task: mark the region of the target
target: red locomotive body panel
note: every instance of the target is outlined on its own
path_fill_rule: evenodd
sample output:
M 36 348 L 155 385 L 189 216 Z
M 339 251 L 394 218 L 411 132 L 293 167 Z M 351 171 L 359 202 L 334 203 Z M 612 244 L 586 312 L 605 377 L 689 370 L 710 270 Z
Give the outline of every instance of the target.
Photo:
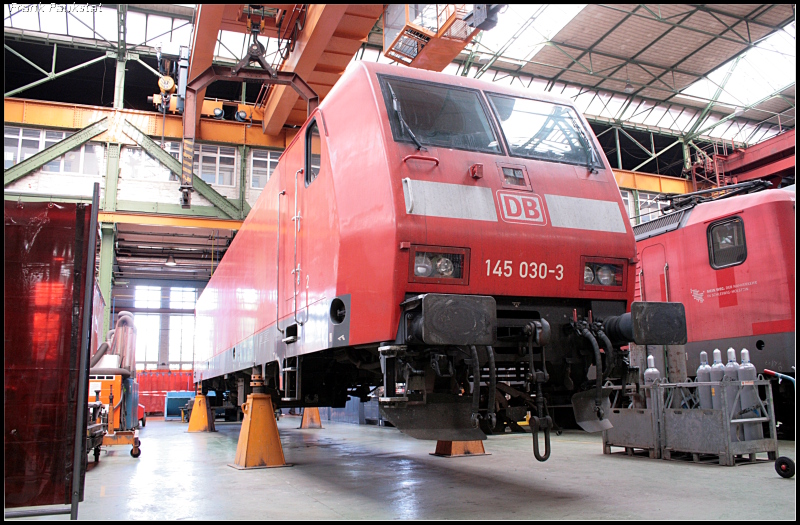
M 750 349 L 751 360 L 760 372 L 767 368 L 794 375 L 795 322 L 795 192 L 786 190 L 769 190 L 700 204 L 688 211 L 676 229 L 644 239 L 637 226 L 637 247 L 638 257 L 636 298 L 641 299 L 639 278 L 644 277 L 644 299 L 651 301 L 681 301 L 686 308 L 688 369 L 692 374 L 699 364 L 699 352 L 706 351 L 709 356 L 716 347 L 724 352 L 729 347 Z M 716 245 L 713 232 L 716 226 L 741 225 L 743 237 L 723 237 Z M 737 259 L 718 262 L 714 257 L 725 250 L 738 250 Z

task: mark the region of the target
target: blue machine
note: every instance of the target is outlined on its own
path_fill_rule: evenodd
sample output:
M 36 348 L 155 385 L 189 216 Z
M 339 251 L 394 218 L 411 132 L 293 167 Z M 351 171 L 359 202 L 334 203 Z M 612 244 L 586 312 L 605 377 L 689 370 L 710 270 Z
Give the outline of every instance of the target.
M 181 408 L 185 406 L 187 402 L 192 401 L 196 394 L 194 391 L 171 391 L 166 393 L 165 401 L 164 416 L 164 421 L 173 420 L 181 420 Z
M 122 387 L 124 392 L 123 397 L 125 401 L 123 414 L 125 414 L 123 426 L 123 430 L 133 430 L 138 427 L 139 388 L 138 383 L 129 378 L 123 380 Z

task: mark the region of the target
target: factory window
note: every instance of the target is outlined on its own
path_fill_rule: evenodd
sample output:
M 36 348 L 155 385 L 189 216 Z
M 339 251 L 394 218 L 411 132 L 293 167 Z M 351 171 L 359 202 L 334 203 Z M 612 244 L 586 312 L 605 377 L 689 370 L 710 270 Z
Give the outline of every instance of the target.
M 281 151 L 259 150 L 252 150 L 250 158 L 251 187 L 257 189 L 262 189 L 271 176 L 277 165 L 282 152 Z
M 161 324 L 161 316 L 158 314 L 140 314 L 136 313 L 134 317 L 134 322 L 136 329 L 136 367 L 138 370 L 147 369 L 156 369 L 158 364 Z
M 5 126 L 4 131 L 4 170 L 8 168 L 71 136 L 75 132 L 31 129 Z M 47 163 L 41 168 L 43 172 L 58 173 L 74 173 L 92 175 L 102 175 L 104 168 L 105 147 L 102 143 L 88 142 L 69 151 L 65 154 Z
M 134 296 L 134 302 L 135 308 L 155 308 L 153 309 L 161 308 L 161 288 L 157 286 L 136 286 Z
M 708 235 L 710 263 L 713 268 L 718 269 L 737 265 L 741 264 L 745 261 L 747 254 L 743 223 L 741 217 L 737 217 L 713 223 L 709 226 Z
M 308 128 L 306 134 L 306 187 L 316 179 L 320 172 L 321 166 L 321 141 L 319 129 L 316 121 L 313 121 Z
M 193 362 L 193 350 L 195 318 L 191 315 L 171 315 L 169 318 L 169 350 L 168 354 L 169 362 L 169 368 L 172 370 L 191 370 Z
M 639 197 L 638 201 L 639 205 L 639 219 L 641 224 L 656 219 L 661 216 L 660 208 L 661 209 L 669 205 L 669 201 L 660 200 L 656 199 L 661 195 L 657 193 L 651 193 L 639 191 Z
M 621 196 L 623 201 L 626 217 L 628 217 L 632 225 L 636 225 L 635 217 L 636 213 L 632 208 L 632 198 L 631 194 L 628 190 L 620 189 Z
M 170 289 L 170 309 L 194 309 L 196 300 L 196 288 L 178 288 L 174 287 Z
M 137 179 L 155 181 L 175 181 L 179 180 L 178 175 L 172 172 L 157 160 L 146 152 L 143 148 L 135 146 L 123 146 L 120 157 L 120 167 L 122 176 Z M 165 142 L 164 150 L 180 162 L 181 142 Z
M 199 176 L 207 183 L 220 186 L 235 186 L 235 179 L 237 151 L 235 147 L 228 147 L 203 144 L 195 146 L 193 169 L 194 173 Z

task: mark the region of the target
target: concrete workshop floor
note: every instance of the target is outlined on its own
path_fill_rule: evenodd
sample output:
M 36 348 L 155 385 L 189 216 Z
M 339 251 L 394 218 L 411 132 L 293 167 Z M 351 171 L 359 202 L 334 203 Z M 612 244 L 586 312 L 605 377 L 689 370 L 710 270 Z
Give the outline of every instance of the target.
M 235 454 L 240 424 L 217 422 L 218 433 L 188 434 L 186 424 L 149 419 L 141 433 L 142 455 L 136 460 L 129 455 L 130 447 L 113 447 L 102 453 L 99 464 L 90 463 L 86 479 L 86 497 L 79 510 L 79 518 L 99 520 L 159 520 L 191 519 L 214 520 L 289 519 L 293 520 L 462 519 L 777 519 L 796 520 L 796 478 L 784 479 L 776 475 L 773 462 L 726 467 L 625 456 L 623 452 L 603 456 L 600 435 L 567 430 L 562 436 L 552 436 L 552 457 L 544 464 L 534 460 L 530 434 L 493 436 L 484 442 L 489 456 L 443 458 L 431 456 L 435 442 L 415 440 L 392 428 L 325 422 L 323 430 L 299 430 L 300 417 L 285 416 L 278 422 L 285 455 L 293 467 L 240 471 L 228 466 Z M 781 441 L 780 454 L 795 459 L 795 442 Z

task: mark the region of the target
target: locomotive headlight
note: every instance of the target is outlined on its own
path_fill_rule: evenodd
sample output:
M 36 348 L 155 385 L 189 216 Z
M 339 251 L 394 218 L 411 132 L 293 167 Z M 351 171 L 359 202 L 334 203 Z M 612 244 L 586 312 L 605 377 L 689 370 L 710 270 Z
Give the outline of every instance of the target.
M 434 246 L 422 246 L 412 245 L 409 260 L 409 282 L 437 284 L 451 284 L 464 285 L 468 283 L 469 249 L 465 248 Z
M 415 258 L 414 272 L 416 276 L 423 277 L 428 277 L 432 274 L 433 270 L 433 265 L 430 259 L 424 254 L 418 254 Z
M 438 273 L 442 276 L 447 277 L 452 277 L 455 267 L 453 263 L 449 258 L 442 256 L 437 260 L 436 265 L 436 269 Z
M 595 287 L 617 287 L 621 290 L 625 290 L 625 268 L 624 264 L 616 264 L 610 261 L 615 261 L 618 259 L 601 259 L 593 261 L 588 258 L 584 258 L 584 281 L 581 290 L 584 286 Z
M 597 278 L 600 284 L 604 286 L 610 286 L 615 284 L 615 271 L 611 266 L 607 265 L 603 265 L 597 269 Z

